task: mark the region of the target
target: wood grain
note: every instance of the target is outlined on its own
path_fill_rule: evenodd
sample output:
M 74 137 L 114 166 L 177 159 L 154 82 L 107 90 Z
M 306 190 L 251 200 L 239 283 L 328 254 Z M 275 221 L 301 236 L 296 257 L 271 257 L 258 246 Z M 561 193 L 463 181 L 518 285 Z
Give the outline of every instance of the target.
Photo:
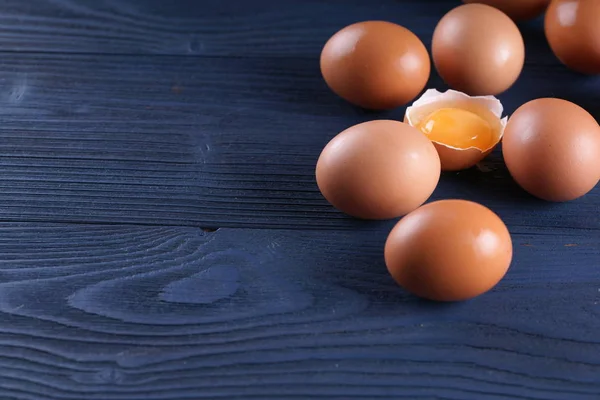
M 3 29 L 0 35 L 0 51 L 117 54 L 141 54 L 254 56 L 274 55 L 281 56 L 315 54 L 332 33 L 350 23 L 367 19 L 391 19 L 408 27 L 425 36 L 431 36 L 429 26 L 435 23 L 444 12 L 450 9 L 453 2 L 446 0 L 429 1 L 426 5 L 421 1 L 360 0 L 296 1 L 256 0 L 251 2 L 212 0 L 175 0 L 166 2 L 162 0 L 29 0 L 25 2 L 18 0 L 4 0 L 0 19 Z
M 457 174 L 445 174 L 432 198 L 466 198 L 488 205 L 505 220 L 513 236 L 515 254 L 511 271 L 494 291 L 473 301 L 447 305 L 419 301 L 396 286 L 387 274 L 381 257 L 384 239 L 394 221 L 375 223 L 355 221 L 333 210 L 321 197 L 314 182 L 314 166 L 320 151 L 331 137 L 352 124 L 376 118 L 403 119 L 403 107 L 385 114 L 358 110 L 334 96 L 321 79 L 318 63 L 320 48 L 330 35 L 348 23 L 368 19 L 387 19 L 409 27 L 429 46 L 435 23 L 459 0 L 289 0 L 27 0 L 4 0 L 0 5 L 0 400 L 108 400 L 291 399 L 600 400 L 600 188 L 574 203 L 550 204 L 530 198 L 514 184 L 496 151 L 482 166 Z M 527 47 L 526 69 L 517 84 L 501 97 L 508 114 L 530 99 L 553 95 L 575 101 L 600 119 L 600 79 L 573 74 L 556 62 L 545 41 L 540 20 L 520 25 Z M 434 72 L 428 87 L 446 88 Z
M 208 227 L 265 227 L 343 229 L 373 226 L 359 223 L 333 210 L 321 197 L 314 181 L 314 166 L 323 145 L 338 132 L 355 123 L 376 118 L 402 118 L 403 108 L 387 113 L 369 113 L 356 109 L 335 97 L 322 82 L 316 58 L 182 58 L 172 57 L 5 54 L 0 61 L 0 220 L 181 225 Z M 599 190 L 574 203 L 554 205 L 530 199 L 515 185 L 496 154 L 486 163 L 485 172 L 478 170 L 444 176 L 432 199 L 460 197 L 479 201 L 494 209 L 511 225 L 569 227 L 595 229 L 600 228 Z M 502 97 L 509 112 L 528 99 L 562 93 L 567 98 L 575 99 L 596 115 L 600 115 L 600 100 L 591 93 L 600 87 L 600 81 L 592 79 L 569 80 L 557 69 L 527 71 L 515 89 Z M 438 77 L 432 77 L 432 86 L 441 87 Z
M 209 234 L 197 228 L 4 224 L 0 226 L 0 389 L 1 399 L 146 399 L 167 400 L 216 398 L 455 399 L 598 399 L 600 380 L 600 318 L 600 289 L 598 236 L 575 230 L 523 230 L 513 233 L 516 260 L 504 281 L 492 293 L 462 304 L 441 305 L 417 300 L 394 285 L 381 260 L 385 232 L 303 232 L 283 230 L 220 230 Z

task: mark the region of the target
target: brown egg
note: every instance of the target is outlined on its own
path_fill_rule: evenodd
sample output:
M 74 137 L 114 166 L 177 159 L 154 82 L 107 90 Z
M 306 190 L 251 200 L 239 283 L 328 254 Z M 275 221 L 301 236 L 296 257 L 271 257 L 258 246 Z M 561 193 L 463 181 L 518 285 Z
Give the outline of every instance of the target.
M 464 3 L 477 3 L 486 4 L 497 8 L 515 20 L 524 20 L 533 18 L 541 14 L 546 8 L 550 2 L 550 0 L 463 0 Z
M 330 88 L 341 97 L 354 104 L 367 109 L 391 109 L 406 104 L 417 96 L 427 83 L 430 73 L 430 59 L 426 48 L 419 38 L 406 28 L 389 22 L 377 21 L 368 21 L 354 24 L 344 28 L 331 37 L 322 50 L 320 64 L 323 77 Z
M 545 19 L 545 33 L 551 48 L 561 62 L 576 71 L 589 74 L 600 74 L 600 0 L 554 0 L 549 7 Z
M 323 196 L 334 206 L 347 214 L 364 219 L 386 219 L 401 216 L 417 208 L 429 198 L 437 185 L 440 175 L 440 160 L 432 143 L 416 129 L 400 122 L 388 120 L 375 120 L 350 127 L 333 138 L 322 151 L 316 167 L 316 179 Z
M 592 116 L 581 107 L 568 101 L 554 98 L 543 98 L 528 102 L 515 111 L 509 120 L 505 130 L 502 147 L 505 162 L 512 176 L 521 187 L 534 196 L 550 201 L 568 201 L 583 196 L 595 186 L 600 178 L 600 127 Z
M 464 200 L 443 200 L 424 205 L 401 219 L 389 234 L 385 247 L 385 259 L 388 270 L 398 284 L 417 296 L 432 300 L 443 301 L 458 301 L 473 298 L 491 289 L 501 280 L 509 268 L 512 257 L 512 244 L 510 235 L 505 225 L 497 215 L 482 205 Z
M 525 56 L 524 41 L 518 28 L 508 16 L 495 8 L 481 4 L 468 4 L 454 8 L 442 18 L 435 29 L 432 44 L 433 60 L 439 74 L 449 86 L 471 95 L 493 95 L 501 93 L 513 85 L 522 71 Z

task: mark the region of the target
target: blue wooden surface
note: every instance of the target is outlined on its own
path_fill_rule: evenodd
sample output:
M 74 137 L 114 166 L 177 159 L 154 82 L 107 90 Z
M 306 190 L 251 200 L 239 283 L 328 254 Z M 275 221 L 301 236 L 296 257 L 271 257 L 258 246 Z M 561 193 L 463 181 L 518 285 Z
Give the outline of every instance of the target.
M 319 49 L 331 34 L 348 23 L 366 19 L 386 19 L 408 26 L 429 46 L 436 21 L 460 1 L 338 0 L 103 0 L 3 0 L 0 9 L 0 400 L 369 399 L 479 399 L 598 400 L 600 391 L 600 188 L 568 205 L 543 203 L 524 194 L 511 180 L 496 151 L 482 169 L 444 175 L 433 199 L 456 197 L 477 200 L 502 215 L 513 235 L 516 258 L 506 278 L 489 294 L 462 304 L 441 305 L 418 300 L 398 288 L 387 274 L 382 258 L 382 245 L 393 222 L 359 222 L 335 212 L 321 197 L 314 181 L 314 164 L 323 145 L 341 129 L 372 118 L 402 118 L 403 108 L 382 114 L 358 110 L 335 97 L 321 80 L 318 65 Z M 509 113 L 529 99 L 554 95 L 576 101 L 600 119 L 600 79 L 573 74 L 556 62 L 544 40 L 540 19 L 521 25 L 527 45 L 527 66 L 520 81 L 501 97 Z M 445 88 L 435 73 L 429 87 Z

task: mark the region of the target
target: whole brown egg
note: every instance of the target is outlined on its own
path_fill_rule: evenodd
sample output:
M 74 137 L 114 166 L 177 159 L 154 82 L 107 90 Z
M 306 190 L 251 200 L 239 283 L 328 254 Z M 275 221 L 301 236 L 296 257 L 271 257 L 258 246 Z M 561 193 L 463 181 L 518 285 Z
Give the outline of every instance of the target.
M 424 205 L 401 219 L 390 233 L 385 245 L 385 261 L 389 272 L 398 284 L 417 296 L 432 300 L 443 301 L 456 301 L 469 299 L 484 293 L 496 285 L 506 273 L 512 260 L 512 242 L 508 229 L 499 217 L 489 209 L 479 204 L 463 200 L 441 200 Z
M 551 1 L 549 0 L 463 0 L 464 3 L 480 3 L 489 5 L 499 9 L 515 20 L 524 20 L 534 18 L 543 12 Z
M 406 28 L 389 22 L 379 21 L 368 21 L 358 23 L 345 27 L 330 38 L 322 50 L 320 61 L 321 72 L 327 84 L 337 95 L 358 106 L 369 109 L 391 109 L 406 104 L 417 96 L 427 83 L 430 73 L 430 59 L 426 48 L 419 38 Z
M 577 105 L 562 99 L 550 98 L 532 100 L 522 106 L 511 116 L 505 129 L 502 147 L 506 166 L 517 183 L 530 194 L 549 201 L 569 201 L 585 195 L 597 184 L 600 178 L 600 127 L 591 114 Z
M 432 47 L 433 58 L 436 69 L 445 82 L 453 88 L 471 95 L 493 95 L 501 93 L 513 85 L 520 75 L 524 64 L 525 54 L 524 41 L 517 26 L 507 15 L 495 8 L 482 4 L 467 4 L 455 8 L 446 14 L 438 23 L 433 34 Z
M 440 160 L 436 150 L 431 141 L 418 130 L 404 123 L 390 120 L 375 120 L 350 127 L 333 138 L 322 151 L 316 166 L 316 180 L 322 194 L 333 206 L 350 215 L 365 219 L 387 219 L 404 215 L 418 207 L 428 199 L 437 185 L 441 173 Z
M 545 34 L 553 52 L 562 63 L 579 72 L 589 74 L 600 74 L 600 0 L 554 0 L 549 7 L 545 19 Z

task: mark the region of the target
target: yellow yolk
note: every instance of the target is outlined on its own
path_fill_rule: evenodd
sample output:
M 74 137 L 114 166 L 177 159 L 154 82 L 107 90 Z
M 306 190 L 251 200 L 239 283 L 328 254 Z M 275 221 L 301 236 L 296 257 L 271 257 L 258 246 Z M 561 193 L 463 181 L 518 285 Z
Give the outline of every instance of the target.
M 430 140 L 453 147 L 463 149 L 474 147 L 484 150 L 488 148 L 493 144 L 494 138 L 494 132 L 492 126 L 482 117 L 470 111 L 457 108 L 442 108 L 432 113 L 422 120 L 417 127 L 421 131 L 428 136 Z

